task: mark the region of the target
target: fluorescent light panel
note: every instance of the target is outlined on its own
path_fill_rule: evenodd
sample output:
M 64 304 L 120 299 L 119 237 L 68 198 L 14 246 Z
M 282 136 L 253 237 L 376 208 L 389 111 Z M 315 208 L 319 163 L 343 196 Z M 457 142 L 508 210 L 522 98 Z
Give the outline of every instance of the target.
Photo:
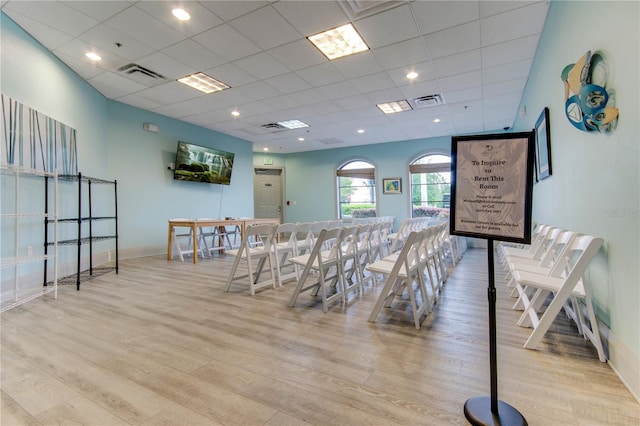
M 287 120 L 285 121 L 280 121 L 276 123 L 279 125 L 285 127 L 288 129 L 293 129 L 309 127 L 309 125 L 305 123 L 298 120 Z
M 307 37 L 329 60 L 336 59 L 345 56 L 368 50 L 369 48 L 360 36 L 351 23 L 314 35 Z
M 203 73 L 197 73 L 178 79 L 177 81 L 196 89 L 207 94 L 215 92 L 225 90 L 231 87 Z
M 405 100 L 400 100 L 386 103 L 377 104 L 377 106 L 383 113 L 387 114 L 391 114 L 399 112 L 413 110 L 409 103 Z

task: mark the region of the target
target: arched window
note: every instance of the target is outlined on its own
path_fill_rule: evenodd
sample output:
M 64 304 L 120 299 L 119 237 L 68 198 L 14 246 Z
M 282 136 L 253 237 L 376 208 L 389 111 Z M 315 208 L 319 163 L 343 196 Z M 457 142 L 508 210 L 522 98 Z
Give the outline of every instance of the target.
M 451 181 L 450 177 L 451 161 L 450 156 L 439 154 L 424 155 L 410 164 L 409 168 L 411 176 L 411 193 L 412 217 L 449 217 Z
M 372 164 L 364 161 L 356 160 L 346 163 L 337 170 L 336 174 L 337 178 L 338 196 L 339 218 L 364 217 L 373 217 L 377 216 L 376 207 L 375 168 Z

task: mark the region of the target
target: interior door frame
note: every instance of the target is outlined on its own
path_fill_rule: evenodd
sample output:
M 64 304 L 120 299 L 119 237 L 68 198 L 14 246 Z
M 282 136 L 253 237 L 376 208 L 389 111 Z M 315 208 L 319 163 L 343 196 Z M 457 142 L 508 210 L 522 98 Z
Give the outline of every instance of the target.
M 280 170 L 280 178 L 281 198 L 280 202 L 281 207 L 280 212 L 280 219 L 281 223 L 286 223 L 286 212 L 285 197 L 286 191 L 285 184 L 286 180 L 285 177 L 286 171 L 285 167 L 281 166 L 273 166 L 261 165 L 263 166 L 253 165 L 253 181 L 255 184 L 256 171 L 261 169 L 266 170 Z M 256 189 L 254 185 L 254 218 L 256 214 L 255 197 L 255 191 Z

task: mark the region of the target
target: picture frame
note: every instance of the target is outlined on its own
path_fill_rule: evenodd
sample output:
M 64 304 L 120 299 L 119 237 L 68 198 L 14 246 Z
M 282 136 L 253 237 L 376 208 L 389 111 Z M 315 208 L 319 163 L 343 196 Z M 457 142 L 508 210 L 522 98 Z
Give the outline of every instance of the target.
M 536 183 L 551 176 L 552 170 L 550 136 L 549 113 L 549 108 L 545 107 L 536 122 L 535 127 L 535 159 Z
M 383 194 L 402 194 L 402 178 L 383 178 L 382 180 Z

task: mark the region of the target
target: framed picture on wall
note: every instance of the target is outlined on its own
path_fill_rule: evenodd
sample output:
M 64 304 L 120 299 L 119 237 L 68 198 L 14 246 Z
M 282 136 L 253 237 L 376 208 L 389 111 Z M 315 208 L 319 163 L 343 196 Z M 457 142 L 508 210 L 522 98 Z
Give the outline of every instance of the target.
M 551 155 L 549 117 L 549 110 L 546 106 L 536 122 L 535 129 L 535 140 L 536 172 L 536 181 L 542 180 L 548 177 L 552 174 Z
M 382 182 L 383 184 L 383 194 L 402 194 L 402 182 L 401 178 L 383 178 Z

